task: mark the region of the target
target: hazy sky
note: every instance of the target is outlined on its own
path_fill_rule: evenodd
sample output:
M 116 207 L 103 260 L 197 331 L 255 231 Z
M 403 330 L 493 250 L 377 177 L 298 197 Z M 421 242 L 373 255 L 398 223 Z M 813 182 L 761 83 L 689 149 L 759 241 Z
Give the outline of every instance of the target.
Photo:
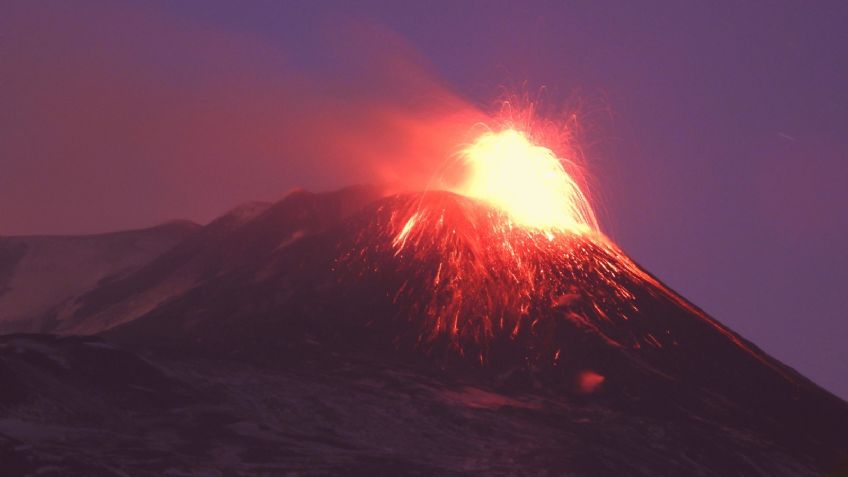
M 576 110 L 581 116 L 580 144 L 602 208 L 602 227 L 635 259 L 689 299 L 772 354 L 843 397 L 848 397 L 848 211 L 848 5 L 844 2 L 722 2 L 614 2 L 417 2 L 228 2 L 207 0 L 194 2 L 5 2 L 0 16 L 0 234 L 81 233 L 144 226 L 179 217 L 205 221 L 244 200 L 278 198 L 295 185 L 319 191 L 352 183 L 426 176 L 432 156 L 456 139 L 453 125 L 484 117 L 505 92 L 529 92 L 551 107 Z

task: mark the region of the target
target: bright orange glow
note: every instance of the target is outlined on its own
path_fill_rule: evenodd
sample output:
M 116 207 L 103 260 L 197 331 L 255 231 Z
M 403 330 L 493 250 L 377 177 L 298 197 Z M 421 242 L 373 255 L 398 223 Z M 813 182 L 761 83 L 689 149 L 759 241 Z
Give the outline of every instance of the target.
M 580 391 L 584 393 L 591 393 L 597 390 L 605 380 L 604 376 L 595 372 L 590 370 L 587 370 L 580 373 L 578 377 L 578 386 Z
M 598 230 L 596 218 L 587 198 L 576 182 L 563 166 L 563 162 L 551 149 L 531 143 L 525 134 L 514 129 L 507 129 L 502 131 L 485 133 L 460 153 L 468 171 L 466 181 L 453 191 L 463 195 L 478 199 L 506 213 L 514 223 L 524 227 L 548 232 L 565 231 L 579 234 Z
M 517 346 L 526 363 L 555 366 L 575 366 L 569 343 L 591 336 L 618 350 L 652 350 L 677 347 L 683 339 L 667 321 L 654 319 L 655 307 L 675 306 L 701 318 L 741 348 L 770 366 L 769 362 L 732 333 L 645 272 L 598 229 L 596 218 L 584 189 L 581 172 L 569 158 L 573 136 L 567 127 L 535 119 L 532 108 L 506 114 L 502 129 L 485 132 L 459 153 L 459 161 L 450 162 L 437 174 L 438 186 L 419 194 L 398 194 L 384 201 L 368 219 L 367 232 L 357 236 L 339 261 L 360 281 L 366 277 L 377 280 L 397 320 L 397 342 L 412 339 L 417 346 L 435 353 L 450 349 L 485 364 L 495 346 L 514 351 Z M 576 376 L 576 389 L 587 394 L 600 389 L 607 378 L 590 369 Z M 553 144 L 567 156 L 562 158 L 541 144 Z

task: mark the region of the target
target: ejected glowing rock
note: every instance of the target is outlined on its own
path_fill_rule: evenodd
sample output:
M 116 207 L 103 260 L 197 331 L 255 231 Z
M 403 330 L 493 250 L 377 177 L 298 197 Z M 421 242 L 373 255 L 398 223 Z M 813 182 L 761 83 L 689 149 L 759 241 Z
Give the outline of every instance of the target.
M 564 160 L 558 157 L 551 149 L 532 143 L 525 134 L 514 129 L 507 129 L 500 132 L 486 132 L 460 153 L 467 168 L 467 178 L 454 192 L 480 200 L 505 212 L 515 224 L 527 228 L 550 232 L 559 231 L 582 233 L 598 230 L 598 225 L 589 201 L 577 182 L 564 167 Z

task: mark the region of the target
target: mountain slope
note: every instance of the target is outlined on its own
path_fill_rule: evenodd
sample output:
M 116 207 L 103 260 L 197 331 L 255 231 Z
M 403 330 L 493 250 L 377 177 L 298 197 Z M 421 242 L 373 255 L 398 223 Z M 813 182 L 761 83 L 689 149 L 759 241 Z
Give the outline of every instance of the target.
M 88 424 L 73 421 L 60 433 L 77 435 L 84 424 L 89 429 L 85 449 L 42 428 L 84 412 L 43 389 L 99 388 L 113 381 L 108 372 L 84 386 L 74 378 L 87 364 L 62 357 L 93 338 L 10 337 L 5 349 L 0 342 L 0 377 L 21 390 L 4 411 L 11 424 L 0 421 L 0 454 L 42 463 L 64 458 L 68 469 L 93 469 L 101 463 L 132 475 L 209 472 L 275 475 L 287 470 L 321 474 L 515 475 L 536 474 L 595 476 L 642 475 L 767 476 L 824 475 L 848 457 L 848 406 L 708 316 L 659 282 L 601 235 L 542 235 L 512 228 L 501 214 L 475 201 L 449 193 L 403 194 L 382 198 L 376 189 L 353 188 L 327 194 L 296 193 L 258 213 L 225 215 L 140 270 L 97 287 L 80 297 L 59 331 L 96 332 L 128 360 L 154 368 L 143 376 L 164 376 L 166 380 L 140 386 L 184 402 L 162 414 L 138 397 L 109 402 Z M 120 432 L 120 415 L 136 415 L 141 425 Z M 144 392 L 131 382 L 115 396 Z M 53 373 L 56 357 L 71 369 Z
M 128 274 L 138 269 L 180 241 L 195 230 L 199 226 L 186 221 L 175 221 L 151 228 L 106 234 L 79 236 L 26 236 L 0 237 L 0 329 L 8 331 L 14 329 L 32 330 L 39 329 L 44 325 L 38 319 L 53 307 L 95 286 L 108 277 Z
M 591 402 L 627 416 L 680 425 L 680 446 L 705 446 L 696 422 L 709 423 L 752 438 L 739 461 L 728 461 L 738 442 L 715 443 L 696 462 L 721 476 L 738 466 L 765 469 L 760 475 L 780 475 L 769 448 L 813 474 L 845 458 L 848 406 L 698 310 L 636 265 L 610 242 L 594 237 L 523 242 L 523 234 L 501 243 L 489 208 L 450 193 L 431 193 L 385 198 L 320 233 L 244 261 L 241 268 L 210 279 L 138 319 L 106 334 L 111 338 L 130 344 L 156 343 L 198 348 L 271 362 L 315 355 L 314 342 L 322 344 L 324 352 L 362 354 L 388 362 L 404 359 L 425 362 L 449 376 L 513 394 L 538 393 Z M 531 273 L 529 283 L 518 272 Z
M 205 281 L 243 267 L 245 263 L 266 256 L 276 249 L 335 223 L 362 205 L 379 197 L 382 193 L 378 188 L 354 187 L 335 193 L 321 196 L 297 190 L 275 204 L 254 203 L 237 208 L 196 231 L 172 249 L 135 272 L 91 290 L 55 312 L 51 317 L 55 327 L 45 330 L 69 334 L 93 334 L 139 317 Z
M 138 355 L 95 338 L 60 338 L 33 335 L 0 337 L 0 376 L 22 390 L 13 403 L 0 392 L 0 460 L 7 475 L 89 476 L 228 475 L 496 475 L 646 476 L 663 475 L 726 476 L 730 475 L 819 476 L 822 464 L 806 462 L 760 433 L 694 414 L 671 418 L 667 415 L 646 415 L 618 405 L 608 397 L 565 396 L 540 390 L 519 392 L 506 382 L 498 386 L 472 376 L 461 377 L 377 354 L 337 352 L 316 343 L 313 347 L 333 354 L 326 358 L 301 358 L 266 364 L 175 351 Z

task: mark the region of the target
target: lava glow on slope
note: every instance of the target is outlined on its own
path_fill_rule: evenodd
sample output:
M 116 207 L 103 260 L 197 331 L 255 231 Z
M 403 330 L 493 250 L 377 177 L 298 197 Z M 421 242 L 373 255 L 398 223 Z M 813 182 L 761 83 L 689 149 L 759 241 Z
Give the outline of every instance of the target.
M 459 154 L 468 173 L 456 188 L 393 196 L 381 202 L 351 249 L 340 258 L 356 275 L 356 282 L 374 285 L 390 303 L 376 306 L 387 306 L 400 340 L 411 338 L 424 350 L 449 349 L 485 362 L 495 343 L 517 344 L 526 361 L 556 363 L 567 354 L 568 343 L 584 339 L 585 332 L 616 349 L 655 349 L 678 346 L 679 337 L 672 325 L 657 320 L 642 310 L 642 305 L 661 302 L 698 316 L 739 346 L 756 355 L 733 334 L 646 273 L 600 231 L 589 201 L 553 151 L 534 144 L 515 128 L 497 132 L 486 132 Z
M 563 167 L 563 162 L 551 149 L 531 143 L 525 134 L 515 129 L 508 129 L 498 132 L 485 132 L 473 143 L 462 150 L 461 155 L 467 171 L 467 178 L 454 192 L 480 200 L 504 211 L 517 225 L 544 231 L 568 231 L 574 233 L 582 233 L 598 230 L 598 225 L 589 201 L 576 182 Z
M 400 195 L 382 205 L 368 229 L 381 231 L 380 237 L 362 235 L 347 258 L 359 263 L 360 276 L 388 280 L 383 286 L 393 296 L 392 305 L 399 318 L 413 322 L 418 344 L 430 349 L 446 342 L 461 354 L 472 354 L 484 361 L 492 341 L 524 339 L 547 344 L 531 351 L 537 359 L 557 361 L 562 351 L 554 338 L 561 319 L 593 331 L 614 346 L 662 346 L 662 337 L 632 336 L 626 327 L 609 326 L 626 321 L 638 311 L 629 283 L 651 279 L 599 232 L 595 215 L 586 196 L 553 150 L 535 144 L 516 128 L 507 128 L 498 132 L 486 131 L 458 154 L 465 174 L 459 184 L 446 190 Z

